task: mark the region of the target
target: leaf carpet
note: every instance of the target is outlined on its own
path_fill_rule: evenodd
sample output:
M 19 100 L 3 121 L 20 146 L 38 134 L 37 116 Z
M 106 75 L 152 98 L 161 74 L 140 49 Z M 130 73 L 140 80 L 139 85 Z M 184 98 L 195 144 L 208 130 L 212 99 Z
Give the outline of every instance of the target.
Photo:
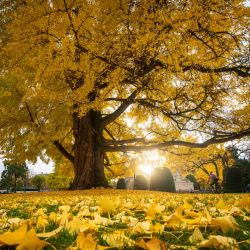
M 21 194 L 0 195 L 0 249 L 34 250 L 47 249 L 87 250 L 118 249 L 137 249 L 154 250 L 177 249 L 250 249 L 250 194 L 179 194 L 145 191 L 92 189 L 94 190 Z

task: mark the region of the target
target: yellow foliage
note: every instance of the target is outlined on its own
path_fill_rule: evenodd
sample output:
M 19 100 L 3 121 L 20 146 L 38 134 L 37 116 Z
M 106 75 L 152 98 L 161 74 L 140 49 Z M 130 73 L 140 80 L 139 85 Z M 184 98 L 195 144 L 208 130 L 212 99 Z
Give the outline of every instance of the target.
M 3 30 L 0 39 L 1 47 L 0 106 L 1 115 L 0 120 L 1 156 L 18 161 L 29 160 L 36 163 L 37 156 L 50 156 L 56 163 L 56 173 L 70 177 L 73 175 L 72 159 L 65 152 L 74 157 L 77 152 L 75 146 L 79 133 L 72 117 L 83 118 L 90 112 L 99 112 L 101 120 L 118 110 L 123 102 L 129 105 L 109 123 L 99 127 L 91 121 L 91 127 L 93 134 L 100 128 L 101 142 L 98 146 L 103 147 L 111 141 L 116 145 L 132 146 L 150 146 L 158 144 L 165 149 L 161 143 L 176 141 L 176 147 L 169 150 L 177 153 L 182 150 L 177 141 L 199 142 L 201 138 L 212 138 L 219 130 L 235 133 L 248 129 L 249 119 L 247 115 L 249 111 L 248 97 L 249 93 L 247 65 L 248 43 L 249 10 L 241 0 L 225 1 L 171 1 L 167 4 L 163 1 L 143 0 L 132 4 L 129 0 L 113 1 L 39 1 L 27 0 L 24 5 L 21 0 L 17 0 L 15 8 L 9 0 L 1 14 Z M 181 157 L 177 162 L 169 153 L 167 164 L 173 168 L 180 168 L 188 161 L 186 157 Z M 123 168 L 112 166 L 118 176 L 130 175 L 126 163 Z M 192 160 L 209 154 L 201 149 L 194 152 L 197 156 Z M 112 156 L 110 152 L 111 164 L 120 162 L 113 159 L 120 157 Z M 61 153 L 65 155 L 68 160 L 62 160 Z M 133 142 L 134 137 L 142 139 Z M 131 98 L 132 93 L 136 93 L 135 98 Z M 57 143 L 63 145 L 64 151 Z M 213 152 L 220 149 L 211 148 Z M 219 171 L 221 177 L 221 165 Z

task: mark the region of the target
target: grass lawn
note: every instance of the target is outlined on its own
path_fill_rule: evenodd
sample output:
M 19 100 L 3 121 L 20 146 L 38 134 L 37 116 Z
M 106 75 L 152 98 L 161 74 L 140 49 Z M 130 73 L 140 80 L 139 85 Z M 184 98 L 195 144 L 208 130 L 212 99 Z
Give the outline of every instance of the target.
M 94 190 L 23 194 L 8 194 L 0 195 L 0 249 L 16 249 L 20 250 L 47 249 L 65 249 L 72 250 L 82 249 L 86 250 L 105 249 L 146 249 L 150 250 L 181 249 L 250 249 L 250 195 L 246 194 L 178 194 L 158 192 L 123 190 L 109 190 L 98 189 Z

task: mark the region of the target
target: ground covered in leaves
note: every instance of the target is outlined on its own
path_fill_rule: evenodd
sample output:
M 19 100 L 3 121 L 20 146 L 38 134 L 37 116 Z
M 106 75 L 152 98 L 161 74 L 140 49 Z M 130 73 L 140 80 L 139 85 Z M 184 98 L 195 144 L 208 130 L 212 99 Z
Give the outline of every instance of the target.
M 123 190 L 104 190 L 99 189 L 86 191 L 0 195 L 0 249 L 32 250 L 37 249 L 63 249 L 74 250 L 81 249 L 85 250 L 106 249 L 144 249 L 148 250 L 183 249 L 250 249 L 250 195 L 246 194 L 175 194 L 156 192 Z

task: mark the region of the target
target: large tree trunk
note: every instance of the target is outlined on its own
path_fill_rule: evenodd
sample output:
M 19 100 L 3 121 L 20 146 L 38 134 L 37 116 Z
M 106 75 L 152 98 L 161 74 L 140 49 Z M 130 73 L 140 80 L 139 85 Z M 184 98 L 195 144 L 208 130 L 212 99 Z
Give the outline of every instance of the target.
M 102 129 L 100 125 L 100 121 L 101 117 L 100 112 L 94 111 L 90 111 L 84 116 L 80 118 L 76 112 L 73 116 L 73 133 L 75 138 L 74 153 L 74 176 L 73 189 L 86 189 L 94 187 L 107 187 L 108 185 L 104 172 L 104 153 L 102 150 Z

